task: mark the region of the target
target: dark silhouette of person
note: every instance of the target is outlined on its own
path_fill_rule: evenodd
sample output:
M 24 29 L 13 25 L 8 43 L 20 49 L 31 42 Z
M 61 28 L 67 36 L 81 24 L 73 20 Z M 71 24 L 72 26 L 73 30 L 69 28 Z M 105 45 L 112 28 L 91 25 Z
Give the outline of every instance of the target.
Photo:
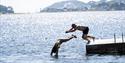
M 70 40 L 74 38 L 78 38 L 74 35 L 72 35 L 72 36 L 66 39 L 57 39 L 57 41 L 53 47 L 51 51 L 51 54 L 49 55 L 53 56 L 53 53 L 55 53 L 55 57 L 58 58 L 58 51 L 60 47 L 61 44 Z
M 88 41 L 87 45 L 88 44 L 90 43 L 89 37 L 91 40 L 92 38 L 94 42 L 95 37 L 91 36 L 88 36 L 89 28 L 90 27 L 84 26 L 77 26 L 76 24 L 72 24 L 71 26 L 72 28 L 70 30 L 66 31 L 66 33 L 73 32 L 77 30 L 84 32 L 83 33 L 82 37 L 83 39 Z

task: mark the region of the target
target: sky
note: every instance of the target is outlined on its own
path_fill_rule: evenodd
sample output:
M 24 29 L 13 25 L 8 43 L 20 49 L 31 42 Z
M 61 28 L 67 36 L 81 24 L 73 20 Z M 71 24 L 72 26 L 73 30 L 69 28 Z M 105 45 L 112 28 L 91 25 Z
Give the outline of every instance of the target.
M 3 5 L 8 6 L 12 6 L 16 14 L 17 13 L 28 13 L 39 12 L 41 7 L 41 9 L 42 9 L 53 4 L 57 2 L 64 1 L 68 1 L 66 0 L 0 0 L 0 4 Z M 100 1 L 98 0 L 77 0 L 80 1 L 84 2 L 95 1 Z

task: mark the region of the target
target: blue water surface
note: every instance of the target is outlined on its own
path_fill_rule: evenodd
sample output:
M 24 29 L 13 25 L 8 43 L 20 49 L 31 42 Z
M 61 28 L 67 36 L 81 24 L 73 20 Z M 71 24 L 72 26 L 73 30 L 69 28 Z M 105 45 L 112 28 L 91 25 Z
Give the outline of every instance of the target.
M 80 25 L 87 26 L 90 28 L 89 35 L 92 35 L 99 39 L 103 39 L 112 38 L 115 32 L 117 37 L 121 37 L 121 33 L 124 33 L 125 35 L 125 11 L 94 11 L 92 12 L 71 12 L 53 13 L 49 13 L 29 14 L 8 14 L 0 15 L 0 63 L 125 63 L 125 56 L 111 55 L 98 55 L 86 56 L 86 41 L 85 41 L 81 38 L 82 34 L 82 32 L 78 31 L 71 33 L 66 34 L 65 31 L 71 28 L 71 24 L 74 23 Z M 56 59 L 50 56 L 50 53 L 53 46 L 57 39 L 62 38 L 66 38 L 70 36 L 71 36 L 71 34 L 77 35 L 78 38 L 72 40 L 61 45 L 61 47 L 59 51 L 59 57 L 60 58 Z

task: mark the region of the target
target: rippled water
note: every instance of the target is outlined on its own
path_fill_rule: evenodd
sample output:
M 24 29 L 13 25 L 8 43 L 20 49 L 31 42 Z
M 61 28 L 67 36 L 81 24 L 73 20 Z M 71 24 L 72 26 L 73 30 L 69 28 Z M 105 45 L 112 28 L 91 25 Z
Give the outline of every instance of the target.
M 114 55 L 116 56 L 110 55 L 98 55 L 86 56 L 85 54 L 86 50 L 85 52 L 86 41 L 82 40 L 81 36 L 82 34 L 82 32 L 77 31 L 72 33 L 66 34 L 65 35 L 65 31 L 69 29 L 71 24 L 74 23 L 78 24 L 79 25 L 89 26 L 90 30 L 90 35 L 92 35 L 96 37 L 97 38 L 102 39 L 109 38 L 113 38 L 113 35 L 115 32 L 117 37 L 121 37 L 121 35 L 122 31 L 125 35 L 125 11 L 113 11 L 103 12 L 96 11 L 98 12 L 74 12 L 54 13 L 50 13 L 30 14 L 12 14 L 6 15 L 8 14 L 2 15 L 0 15 L 0 63 L 125 63 L 125 56 L 120 56 Z M 51 49 L 53 46 L 57 38 L 64 38 L 69 36 L 72 34 L 78 35 L 77 36 L 78 38 L 77 39 L 73 39 L 70 41 L 61 45 L 61 47 L 59 51 L 59 58 L 57 59 L 51 57 L 50 54 Z

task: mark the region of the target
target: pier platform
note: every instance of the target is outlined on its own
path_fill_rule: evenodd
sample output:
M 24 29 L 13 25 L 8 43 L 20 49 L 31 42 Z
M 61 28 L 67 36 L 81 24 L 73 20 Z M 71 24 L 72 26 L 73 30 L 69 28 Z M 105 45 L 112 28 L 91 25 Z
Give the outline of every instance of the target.
M 102 39 L 94 40 L 96 41 L 89 43 L 91 44 L 86 45 L 86 54 L 109 54 L 113 55 L 116 54 L 121 55 L 125 55 L 125 42 L 122 40 L 125 40 L 125 38 L 118 38 L 117 40 L 111 39 Z

